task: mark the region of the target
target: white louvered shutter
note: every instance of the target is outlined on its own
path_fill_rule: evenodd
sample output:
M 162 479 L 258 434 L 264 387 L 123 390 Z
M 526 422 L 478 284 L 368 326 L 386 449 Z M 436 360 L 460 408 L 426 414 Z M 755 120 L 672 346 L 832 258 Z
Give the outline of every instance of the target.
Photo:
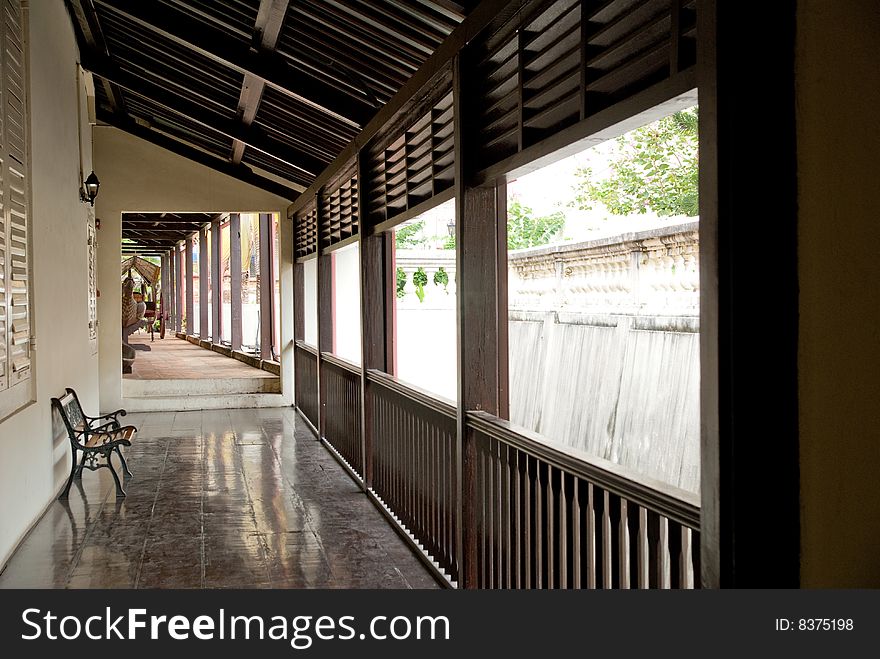
M 2 98 L 2 148 L 0 152 L 0 175 L 2 179 L 2 212 L 5 240 L 5 304 L 6 386 L 11 387 L 28 379 L 31 373 L 31 312 L 29 291 L 30 255 L 26 139 L 27 113 L 25 95 L 25 73 L 23 35 L 23 19 L 20 0 L 0 0 L 2 4 Z

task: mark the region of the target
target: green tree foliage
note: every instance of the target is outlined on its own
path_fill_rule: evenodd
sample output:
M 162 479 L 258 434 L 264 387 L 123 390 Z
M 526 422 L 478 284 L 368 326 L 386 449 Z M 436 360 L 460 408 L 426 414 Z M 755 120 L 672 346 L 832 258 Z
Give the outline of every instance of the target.
M 442 285 L 446 292 L 449 281 L 449 277 L 448 274 L 445 270 L 445 268 L 441 266 L 433 275 L 433 283 L 438 286 Z
M 547 244 L 565 227 L 565 215 L 560 210 L 545 216 L 533 217 L 533 211 L 530 207 L 522 205 L 519 200 L 513 200 L 508 206 L 508 216 L 507 235 L 508 249 L 519 249 Z
M 411 224 L 403 226 L 395 230 L 395 245 L 397 249 L 409 249 L 416 248 L 425 244 L 428 239 L 418 236 L 425 227 L 425 221 L 421 220 Z
M 660 216 L 679 215 L 694 216 L 698 214 L 698 108 L 694 107 L 674 114 L 617 138 L 615 152 L 612 156 L 607 177 L 601 179 L 588 167 L 577 170 L 576 198 L 572 205 L 583 210 L 590 210 L 594 202 L 602 202 L 614 215 L 644 214 L 650 210 Z
M 396 267 L 396 296 L 400 298 L 404 297 L 405 293 L 405 286 L 407 281 L 407 277 L 405 271 L 400 267 Z
M 425 294 L 425 287 L 428 283 L 428 278 L 426 272 L 423 267 L 419 266 L 413 276 L 412 280 L 416 290 L 416 294 L 421 304 L 424 300 Z

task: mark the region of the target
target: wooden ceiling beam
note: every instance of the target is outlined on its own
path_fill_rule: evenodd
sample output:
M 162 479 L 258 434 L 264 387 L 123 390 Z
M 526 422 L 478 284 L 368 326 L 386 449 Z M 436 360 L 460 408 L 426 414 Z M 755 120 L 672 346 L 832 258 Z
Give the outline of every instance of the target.
M 269 137 L 264 133 L 252 127 L 243 127 L 238 121 L 226 118 L 183 96 L 138 76 L 123 71 L 108 59 L 82 56 L 82 66 L 97 76 L 115 83 L 128 92 L 141 97 L 169 111 L 182 116 L 198 124 L 232 139 L 237 139 L 275 159 L 297 169 L 302 170 L 306 178 L 312 178 L 326 166 L 325 162 L 303 151 L 289 147 Z
M 125 19 L 177 44 L 183 46 L 245 75 L 249 74 L 286 95 L 330 113 L 358 128 L 362 127 L 377 111 L 366 95 L 359 98 L 343 92 L 310 74 L 290 66 L 282 57 L 243 46 L 240 41 L 230 36 L 223 30 L 192 18 L 181 12 L 171 12 L 158 3 L 135 0 L 93 0 L 96 4 L 116 13 Z
M 261 0 L 255 27 L 254 39 L 261 51 L 269 53 L 274 52 L 283 25 L 290 0 Z M 242 125 L 247 128 L 253 124 L 260 105 L 265 87 L 265 82 L 247 72 L 244 77 L 240 95 L 238 109 Z M 234 165 L 241 163 L 246 146 L 245 142 L 235 139 L 230 159 Z

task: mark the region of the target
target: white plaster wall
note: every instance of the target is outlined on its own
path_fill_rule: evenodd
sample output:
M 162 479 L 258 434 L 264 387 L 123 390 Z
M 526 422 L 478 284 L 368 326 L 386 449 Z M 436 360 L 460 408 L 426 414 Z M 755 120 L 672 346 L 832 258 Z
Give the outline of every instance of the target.
M 103 412 L 122 407 L 121 346 L 121 291 L 120 270 L 121 216 L 123 212 L 284 212 L 289 201 L 189 160 L 109 126 L 97 126 L 94 131 L 94 148 L 95 170 L 103 184 L 96 202 L 97 216 L 101 221 L 98 256 L 98 286 L 101 293 L 98 304 L 100 405 Z M 292 300 L 292 277 L 282 277 L 281 306 Z M 284 401 L 293 401 L 293 384 L 289 375 L 282 378 Z M 283 250 L 281 256 L 281 273 L 291 266 L 292 250 Z M 292 225 L 282 222 L 281 245 L 289 244 L 286 235 Z
M 318 334 L 317 309 L 317 257 L 304 262 L 304 281 L 303 285 L 304 289 L 303 295 L 304 315 L 304 341 L 313 346 L 317 346 Z
M 335 354 L 359 365 L 361 361 L 361 340 L 359 247 L 356 242 L 334 252 L 334 304 L 335 326 Z
M 32 2 L 29 11 L 29 59 L 31 198 L 33 249 L 32 290 L 35 343 L 33 376 L 36 388 L 36 402 L 0 422 L 0 564 L 4 564 L 20 539 L 57 492 L 69 472 L 69 442 L 53 430 L 50 398 L 63 393 L 65 385 L 76 388 L 87 411 L 97 408 L 97 357 L 89 346 L 87 306 L 87 207 L 78 200 L 80 170 L 77 123 L 77 52 L 72 27 L 62 2 Z M 90 137 L 87 114 L 83 111 L 82 138 L 85 145 L 84 166 L 87 174 L 91 170 Z

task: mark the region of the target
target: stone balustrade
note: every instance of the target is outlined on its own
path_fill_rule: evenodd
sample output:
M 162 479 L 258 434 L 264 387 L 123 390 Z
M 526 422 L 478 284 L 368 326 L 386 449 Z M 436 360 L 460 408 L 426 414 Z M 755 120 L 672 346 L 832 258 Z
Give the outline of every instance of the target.
M 509 305 L 512 311 L 576 311 L 638 315 L 699 315 L 699 252 L 698 223 L 693 222 L 584 242 L 571 243 L 513 251 L 509 253 Z

